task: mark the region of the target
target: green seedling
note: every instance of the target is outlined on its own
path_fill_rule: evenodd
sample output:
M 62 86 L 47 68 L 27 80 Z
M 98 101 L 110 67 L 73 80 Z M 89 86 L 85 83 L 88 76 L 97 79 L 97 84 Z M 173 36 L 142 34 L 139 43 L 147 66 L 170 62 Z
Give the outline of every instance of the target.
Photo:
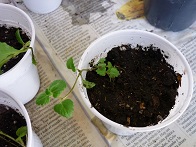
M 68 69 L 72 70 L 72 72 L 78 72 L 77 76 L 73 85 L 69 92 L 63 97 L 60 97 L 61 93 L 64 91 L 67 86 L 66 82 L 63 80 L 56 80 L 51 83 L 46 90 L 39 94 L 36 98 L 36 104 L 39 105 L 44 105 L 49 103 L 52 97 L 53 98 L 58 98 L 60 102 L 54 106 L 54 111 L 64 117 L 68 118 L 72 117 L 72 116 L 74 109 L 74 105 L 72 100 L 68 99 L 69 94 L 73 92 L 73 90 L 76 85 L 78 78 L 81 77 L 82 81 L 84 87 L 88 89 L 93 88 L 96 84 L 92 82 L 85 80 L 82 76 L 82 72 L 86 71 L 92 71 L 92 70 L 96 71 L 97 74 L 101 76 L 105 76 L 108 75 L 110 79 L 110 80 L 119 76 L 119 72 L 117 68 L 113 66 L 110 62 L 106 63 L 105 62 L 105 58 L 101 58 L 98 63 L 91 68 L 87 69 L 76 69 L 75 65 L 74 64 L 73 58 L 69 58 L 66 63 L 66 65 Z
M 25 43 L 23 41 L 20 35 L 20 33 L 19 29 L 18 29 L 15 34 L 17 41 L 21 44 L 22 44 L 23 47 L 20 50 L 16 49 L 13 47 L 4 42 L 0 42 L 0 69 L 2 68 L 3 65 L 7 63 L 10 59 L 14 58 L 20 54 L 25 52 L 29 49 L 31 49 L 32 53 L 32 63 L 36 65 L 36 61 L 34 57 L 34 55 L 32 47 L 30 47 L 30 41 L 29 41 Z M 0 75 L 1 74 L 3 73 L 2 70 L 0 70 Z
M 13 142 L 18 145 L 15 146 L 21 145 L 19 146 L 25 147 L 25 144 L 23 140 L 22 141 L 22 137 L 28 136 L 27 135 L 27 127 L 25 126 L 23 126 L 19 128 L 16 132 L 17 138 L 16 139 L 9 135 L 5 133 L 0 130 L 0 138 L 5 139 L 3 140 L 7 140 L 5 141 L 12 143 L 8 140 L 14 141 Z

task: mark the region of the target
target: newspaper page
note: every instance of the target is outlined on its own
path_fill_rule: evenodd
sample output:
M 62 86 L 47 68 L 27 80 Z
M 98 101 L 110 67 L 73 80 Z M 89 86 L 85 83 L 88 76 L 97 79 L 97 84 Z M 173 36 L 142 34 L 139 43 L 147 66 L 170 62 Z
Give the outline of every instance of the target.
M 178 32 L 167 32 L 152 26 L 148 23 L 143 15 L 142 7 L 143 3 L 143 0 L 92 0 L 63 0 L 61 6 L 53 12 L 46 14 L 36 14 L 27 10 L 23 4 L 24 3 L 17 3 L 17 5 L 28 13 L 33 20 L 36 26 L 36 32 L 38 41 L 42 44 L 42 47 L 61 76 L 72 86 L 75 75 L 69 72 L 64 66 L 66 61 L 69 57 L 73 57 L 77 65 L 82 54 L 92 41 L 105 34 L 112 31 L 126 29 L 138 29 L 152 32 L 166 38 L 176 46 L 178 47 L 180 51 L 184 54 L 190 65 L 195 77 L 196 69 L 196 22 L 186 30 Z M 110 132 L 103 126 L 102 122 L 85 109 L 90 115 L 94 124 L 108 141 L 112 147 L 188 147 L 196 147 L 196 92 L 195 86 L 192 100 L 188 108 L 184 113 L 182 117 L 172 124 L 167 127 L 156 131 L 141 133 L 136 133 L 129 136 L 119 136 Z M 76 87 L 74 93 L 77 99 L 81 100 Z M 98 142 L 95 146 L 101 146 Z

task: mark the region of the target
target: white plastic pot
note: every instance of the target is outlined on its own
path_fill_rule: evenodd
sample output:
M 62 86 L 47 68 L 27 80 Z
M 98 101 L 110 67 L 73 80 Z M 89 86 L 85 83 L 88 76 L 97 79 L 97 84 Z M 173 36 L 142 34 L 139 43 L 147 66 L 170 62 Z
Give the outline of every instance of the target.
M 89 62 L 95 58 L 99 59 L 101 55 L 102 56 L 106 56 L 108 51 L 112 49 L 112 48 L 116 46 L 120 46 L 123 44 L 132 44 L 134 47 L 138 44 L 144 46 L 149 46 L 152 44 L 157 47 L 164 51 L 169 57 L 167 60 L 174 68 L 174 70 L 181 74 L 183 74 L 182 78 L 181 85 L 178 90 L 178 95 L 176 98 L 176 102 L 174 108 L 170 112 L 169 116 L 159 123 L 157 125 L 144 127 L 126 127 L 122 125 L 112 121 L 105 117 L 96 110 L 91 104 L 88 98 L 87 92 L 85 88 L 81 86 L 82 84 L 82 78 L 79 79 L 79 83 L 80 93 L 85 103 L 92 113 L 102 120 L 105 126 L 111 131 L 116 134 L 121 135 L 130 135 L 136 132 L 143 132 L 156 130 L 167 126 L 173 122 L 181 116 L 188 106 L 192 96 L 193 90 L 193 79 L 192 72 L 189 65 L 187 61 L 183 55 L 175 46 L 165 39 L 159 36 L 149 32 L 136 30 L 121 30 L 119 31 L 113 32 L 105 35 L 101 37 L 92 43 L 86 50 L 83 54 L 80 60 L 78 68 L 83 69 L 89 68 Z M 84 78 L 86 73 L 84 73 L 83 76 Z
M 21 115 L 23 115 L 26 121 L 27 127 L 27 142 L 26 147 L 41 147 L 43 146 L 40 140 L 37 135 L 33 132 L 30 119 L 26 109 L 22 103 L 15 98 L 0 90 L 0 104 L 3 104 L 12 108 L 18 112 L 19 111 Z
M 24 3 L 27 8 L 31 11 L 35 13 L 44 14 L 51 12 L 57 9 L 60 5 L 62 1 L 63 0 L 23 0 Z
M 5 73 L 1 75 L 0 76 L 0 89 L 6 90 L 7 91 L 19 100 L 24 104 L 30 101 L 36 94 L 40 86 L 40 82 L 38 73 L 37 68 L 33 63 L 32 65 L 32 55 L 31 50 L 28 50 L 22 59 L 11 69 Z M 30 47 L 34 47 L 35 37 L 35 29 L 32 21 L 28 15 L 25 12 L 18 8 L 14 6 L 8 4 L 4 4 L 0 3 L 0 24 L 6 24 L 14 26 L 18 26 L 27 31 L 31 39 Z

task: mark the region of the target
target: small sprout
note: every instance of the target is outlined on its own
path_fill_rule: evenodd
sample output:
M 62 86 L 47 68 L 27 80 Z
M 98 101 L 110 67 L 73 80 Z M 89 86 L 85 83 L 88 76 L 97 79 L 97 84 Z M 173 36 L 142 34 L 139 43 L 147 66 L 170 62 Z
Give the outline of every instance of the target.
M 5 139 L 8 143 L 10 141 L 6 139 L 7 138 L 15 142 L 17 145 L 13 144 L 16 146 L 21 145 L 19 146 L 25 147 L 25 144 L 23 140 L 22 141 L 22 137 L 28 136 L 27 135 L 27 127 L 25 126 L 21 126 L 23 127 L 18 128 L 16 132 L 17 138 L 16 139 L 9 135 L 5 133 L 0 130 L 0 135 L 5 136 Z
M 27 127 L 25 126 L 23 126 L 19 128 L 16 132 L 16 135 L 19 137 L 15 140 L 20 143 L 20 144 L 25 146 L 24 141 L 23 143 L 22 137 L 26 136 L 27 134 Z
M 88 89 L 92 88 L 97 85 L 94 83 L 83 79 L 82 74 L 83 71 L 90 71 L 94 70 L 101 76 L 109 75 L 110 79 L 113 78 L 118 77 L 119 73 L 117 69 L 109 62 L 106 65 L 105 60 L 105 58 L 101 58 L 98 63 L 98 64 L 94 66 L 90 69 L 76 69 L 74 63 L 73 58 L 69 58 L 66 63 L 67 68 L 73 71 L 74 72 L 78 71 L 78 74 L 74 83 L 74 84 L 70 90 L 65 96 L 61 98 L 60 96 L 63 91 L 65 90 L 66 86 L 66 82 L 63 80 L 56 80 L 52 82 L 46 90 L 39 94 L 36 98 L 36 104 L 39 105 L 44 105 L 49 103 L 51 98 L 51 97 L 56 98 L 58 98 L 60 102 L 55 105 L 54 107 L 54 111 L 60 115 L 64 117 L 68 118 L 72 117 L 74 109 L 74 105 L 72 100 L 68 99 L 68 95 L 72 92 L 76 84 L 79 77 L 81 77 L 83 86 Z
M 118 77 L 120 74 L 117 68 L 112 65 L 111 62 L 108 62 L 106 65 L 105 60 L 105 58 L 101 58 L 98 63 L 96 67 L 97 68 L 96 70 L 97 74 L 100 74 L 98 75 L 103 76 L 108 75 L 110 79 L 112 79 Z
M 23 45 L 25 44 L 22 39 L 20 33 L 19 29 L 17 29 L 17 31 L 15 33 L 16 38 L 19 43 Z

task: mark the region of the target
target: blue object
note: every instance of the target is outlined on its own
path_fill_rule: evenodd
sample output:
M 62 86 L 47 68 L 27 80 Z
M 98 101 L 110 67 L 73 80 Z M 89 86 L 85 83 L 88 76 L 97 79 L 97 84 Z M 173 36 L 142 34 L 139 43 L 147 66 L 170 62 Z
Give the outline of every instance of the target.
M 160 28 L 167 31 L 173 31 L 175 32 L 183 30 L 187 28 L 191 25 L 193 24 L 196 19 L 196 0 L 144 0 L 144 12 L 147 19 L 150 24 L 158 28 Z

